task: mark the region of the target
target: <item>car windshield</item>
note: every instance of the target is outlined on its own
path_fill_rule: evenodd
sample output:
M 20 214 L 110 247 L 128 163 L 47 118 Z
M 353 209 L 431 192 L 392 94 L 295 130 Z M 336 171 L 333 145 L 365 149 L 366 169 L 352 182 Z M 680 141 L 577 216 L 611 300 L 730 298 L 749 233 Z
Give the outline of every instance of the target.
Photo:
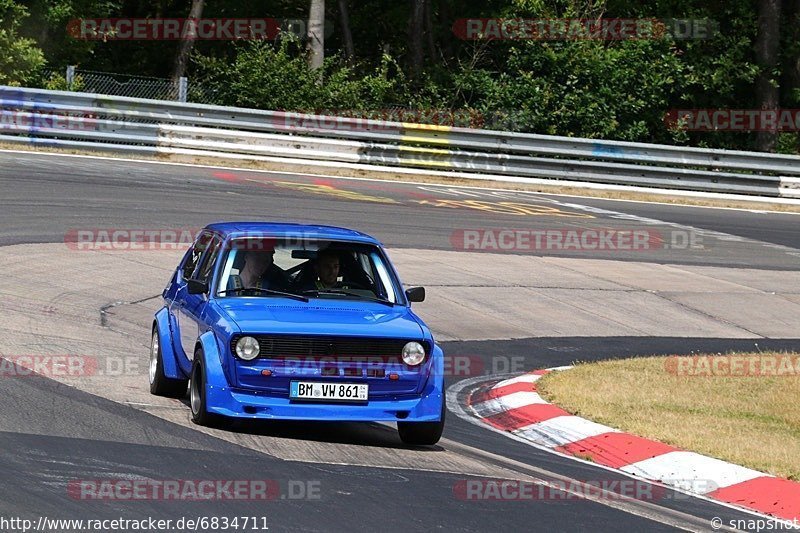
M 216 297 L 294 297 L 329 299 L 357 299 L 392 304 L 399 303 L 399 287 L 379 247 L 368 244 L 310 239 L 247 238 L 231 239 L 222 255 L 219 280 L 216 289 Z

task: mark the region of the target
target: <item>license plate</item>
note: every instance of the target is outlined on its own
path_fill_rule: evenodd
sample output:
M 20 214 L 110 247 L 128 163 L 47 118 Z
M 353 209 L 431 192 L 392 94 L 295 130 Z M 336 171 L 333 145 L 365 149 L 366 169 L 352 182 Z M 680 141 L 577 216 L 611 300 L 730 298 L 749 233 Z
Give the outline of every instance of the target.
M 309 400 L 338 401 L 368 401 L 368 384 L 327 383 L 291 381 L 290 386 L 290 399 Z

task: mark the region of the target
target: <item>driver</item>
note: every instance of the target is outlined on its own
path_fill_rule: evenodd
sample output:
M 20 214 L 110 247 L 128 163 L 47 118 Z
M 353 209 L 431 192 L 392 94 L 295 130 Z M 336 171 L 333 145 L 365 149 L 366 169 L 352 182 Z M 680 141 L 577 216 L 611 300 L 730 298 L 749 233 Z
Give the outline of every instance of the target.
M 318 255 L 314 266 L 317 277 L 315 281 L 315 288 L 319 290 L 325 289 L 329 289 L 337 287 L 340 267 L 340 259 L 338 253 L 332 250 L 321 250 Z
M 318 251 L 315 258 L 312 262 L 312 271 L 308 274 L 313 274 L 313 278 L 309 277 L 299 283 L 300 291 L 320 291 L 336 289 L 349 289 L 374 291 L 371 281 L 347 250 L 326 248 Z M 362 282 L 360 278 L 352 279 L 359 275 L 366 280 Z

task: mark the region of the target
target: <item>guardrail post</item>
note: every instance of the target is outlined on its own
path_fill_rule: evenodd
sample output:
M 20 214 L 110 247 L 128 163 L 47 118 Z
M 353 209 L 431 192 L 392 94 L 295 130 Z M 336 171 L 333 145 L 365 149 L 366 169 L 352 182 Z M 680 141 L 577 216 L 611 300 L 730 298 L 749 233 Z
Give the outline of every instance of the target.
M 187 77 L 183 76 L 179 78 L 178 95 L 178 101 L 183 102 L 187 102 L 188 86 L 188 81 Z
M 66 81 L 68 90 L 72 91 L 74 82 L 76 66 L 72 65 L 66 67 Z

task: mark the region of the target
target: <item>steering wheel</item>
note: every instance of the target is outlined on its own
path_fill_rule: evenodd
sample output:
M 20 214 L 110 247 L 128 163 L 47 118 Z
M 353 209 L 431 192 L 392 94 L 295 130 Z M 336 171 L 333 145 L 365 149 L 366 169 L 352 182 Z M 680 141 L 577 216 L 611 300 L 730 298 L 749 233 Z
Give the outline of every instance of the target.
M 361 283 L 348 280 L 341 283 L 342 287 L 338 288 L 348 289 L 352 289 L 367 290 L 373 292 L 375 291 L 372 288 L 368 287 Z

